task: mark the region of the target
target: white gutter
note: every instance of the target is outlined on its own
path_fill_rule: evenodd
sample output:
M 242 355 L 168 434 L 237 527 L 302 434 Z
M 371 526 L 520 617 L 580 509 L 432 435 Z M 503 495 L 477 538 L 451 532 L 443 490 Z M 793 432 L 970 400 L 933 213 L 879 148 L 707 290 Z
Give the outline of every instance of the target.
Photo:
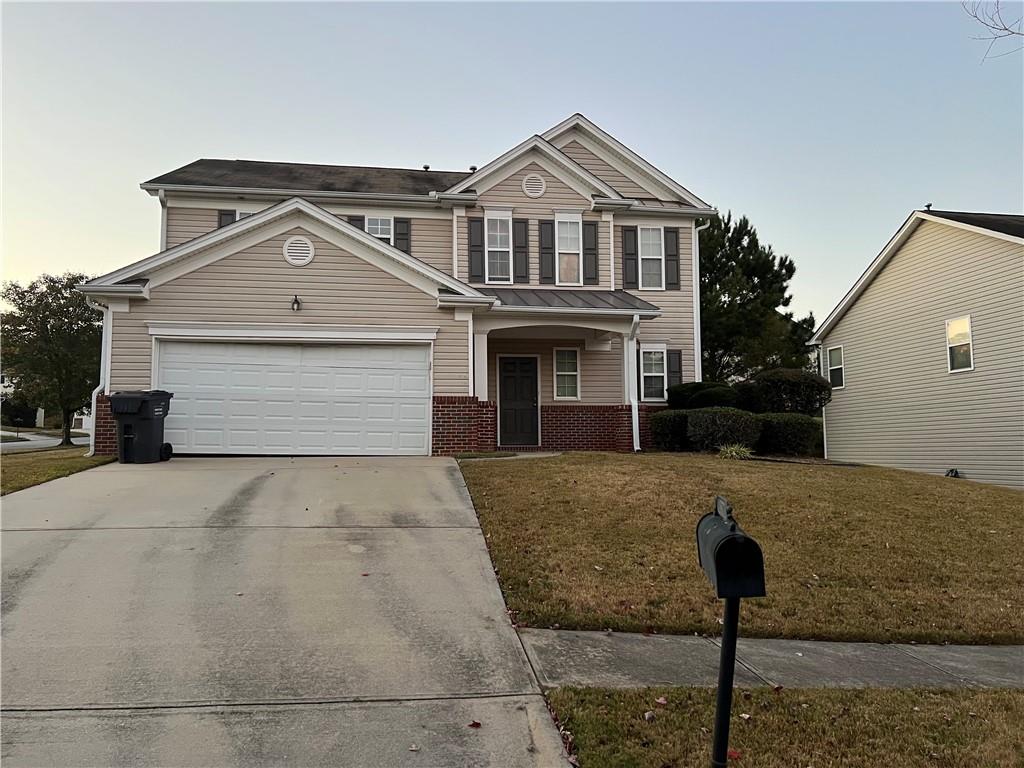
M 86 297 L 87 304 L 92 308 L 103 313 L 101 347 L 100 373 L 98 386 L 93 390 L 91 397 L 91 405 L 93 420 L 93 427 L 90 436 L 89 450 L 86 456 L 95 456 L 95 443 L 97 427 L 97 398 L 101 391 L 107 394 L 109 390 L 109 378 L 111 339 L 111 326 L 112 314 L 110 308 Z
M 656 318 L 662 315 L 661 310 L 622 310 L 591 308 L 547 307 L 540 307 L 513 305 L 497 305 L 491 308 L 491 312 L 507 313 L 558 315 L 575 315 L 624 317 L 651 319 Z
M 478 196 L 474 193 L 455 194 L 434 192 L 423 195 L 343 192 L 334 191 L 212 186 L 202 185 L 159 185 L 144 183 L 139 187 L 153 195 L 158 195 L 162 192 L 212 195 L 233 197 L 284 198 L 300 197 L 310 200 L 347 200 L 388 201 L 437 207 L 443 204 L 474 204 Z
M 627 368 L 628 373 L 627 386 L 630 398 L 632 428 L 633 448 L 634 452 L 639 452 L 641 448 L 640 441 L 639 418 L 639 405 L 636 392 L 637 382 L 636 336 L 640 321 L 640 315 L 634 314 L 626 344 L 626 350 L 629 361 Z
M 700 300 L 700 262 L 699 233 L 710 226 L 711 222 L 707 221 L 699 227 L 695 227 L 693 239 L 693 295 L 694 353 L 694 369 L 696 382 L 702 381 L 702 346 Z

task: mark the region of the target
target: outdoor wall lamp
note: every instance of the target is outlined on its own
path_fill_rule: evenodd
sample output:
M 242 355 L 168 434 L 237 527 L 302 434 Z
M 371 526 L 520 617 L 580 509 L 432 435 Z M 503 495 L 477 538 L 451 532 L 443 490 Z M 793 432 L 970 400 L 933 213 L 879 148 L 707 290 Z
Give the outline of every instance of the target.
M 291 303 L 291 309 L 293 312 L 297 312 L 301 310 L 302 303 L 299 297 L 295 295 Z

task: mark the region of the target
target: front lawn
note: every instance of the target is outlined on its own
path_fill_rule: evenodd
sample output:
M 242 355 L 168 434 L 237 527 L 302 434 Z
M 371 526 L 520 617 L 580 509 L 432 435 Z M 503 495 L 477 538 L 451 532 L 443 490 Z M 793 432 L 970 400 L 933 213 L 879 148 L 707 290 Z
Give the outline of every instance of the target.
M 463 463 L 462 469 L 476 505 L 505 598 L 517 621 L 528 626 L 719 634 L 721 608 L 696 561 L 694 525 L 719 493 L 731 500 L 739 523 L 761 543 L 765 556 L 768 598 L 744 601 L 739 632 L 745 636 L 900 642 L 1011 643 L 1024 641 L 1024 561 L 1019 552 L 1024 537 L 1024 493 L 966 481 L 877 468 L 734 461 L 693 454 L 631 455 L 579 453 L 553 458 Z
M 770 690 L 735 691 L 729 745 L 735 752 L 729 766 L 767 768 L 842 766 L 846 768 L 915 768 L 922 766 L 949 768 L 1021 766 L 1024 755 L 1020 725 L 1024 720 L 1024 694 L 1017 691 L 941 691 L 861 689 Z M 709 764 L 716 691 L 712 689 L 669 688 L 628 690 L 557 689 L 547 695 L 564 728 L 572 733 L 581 766 L 627 766 L 639 768 L 704 768 Z M 645 719 L 644 712 L 654 712 L 652 721 Z M 656 702 L 661 696 L 668 702 L 664 706 Z
M 19 442 L 23 442 L 28 441 L 28 438 L 23 437 L 15 435 L 4 434 L 0 434 L 0 443 Z
M 41 450 L 3 456 L 0 466 L 0 495 L 6 494 L 111 462 L 115 457 L 103 456 L 86 457 L 87 448 L 82 447 Z

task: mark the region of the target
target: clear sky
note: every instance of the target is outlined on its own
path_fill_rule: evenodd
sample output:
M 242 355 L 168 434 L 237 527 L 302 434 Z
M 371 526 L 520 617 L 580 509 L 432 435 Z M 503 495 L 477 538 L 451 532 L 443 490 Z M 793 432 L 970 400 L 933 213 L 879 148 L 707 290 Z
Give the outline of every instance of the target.
M 3 5 L 2 234 L 4 278 L 27 280 L 39 273 L 75 269 L 96 275 L 151 254 L 158 247 L 159 207 L 137 184 L 200 157 L 462 169 L 486 161 L 578 110 L 706 200 L 750 218 L 764 240 L 797 262 L 793 308 L 821 320 L 913 209 L 931 201 L 938 208 L 1020 212 L 1024 206 L 1024 72 L 1020 51 L 982 62 L 985 47 L 957 2 L 897 4 L 377 4 Z

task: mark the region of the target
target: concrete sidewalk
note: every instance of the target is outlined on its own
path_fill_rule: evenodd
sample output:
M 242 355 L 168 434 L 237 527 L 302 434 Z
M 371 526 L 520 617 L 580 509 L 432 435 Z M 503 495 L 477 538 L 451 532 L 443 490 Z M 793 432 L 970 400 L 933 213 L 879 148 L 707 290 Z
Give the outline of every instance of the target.
M 782 685 L 786 687 L 981 688 L 1024 688 L 1024 646 L 974 646 L 887 644 L 764 639 L 739 639 L 735 684 L 742 687 Z M 538 629 L 519 629 L 519 635 L 543 687 L 578 686 L 622 687 L 664 686 L 716 686 L 720 647 L 716 638 Z

